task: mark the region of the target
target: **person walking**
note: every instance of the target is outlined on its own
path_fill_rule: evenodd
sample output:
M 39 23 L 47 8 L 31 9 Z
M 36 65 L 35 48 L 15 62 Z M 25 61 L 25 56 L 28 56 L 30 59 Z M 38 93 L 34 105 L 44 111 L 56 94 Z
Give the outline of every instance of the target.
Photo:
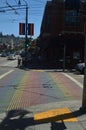
M 22 64 L 22 59 L 20 55 L 18 57 L 18 66 L 19 68 Z

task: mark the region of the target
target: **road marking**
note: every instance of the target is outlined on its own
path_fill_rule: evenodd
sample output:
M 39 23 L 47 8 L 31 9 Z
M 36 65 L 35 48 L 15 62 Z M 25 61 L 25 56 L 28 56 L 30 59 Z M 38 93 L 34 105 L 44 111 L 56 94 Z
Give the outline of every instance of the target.
M 28 80 L 28 76 L 27 73 L 28 75 L 28 71 L 24 76 L 24 78 L 23 76 L 18 86 L 17 87 L 17 88 L 12 97 L 7 108 L 7 111 L 14 109 L 20 109 L 21 107 L 26 108 L 27 106 L 26 101 L 22 101 L 22 97 L 24 93 L 24 89 L 27 81 Z M 28 100 L 30 100 L 29 98 Z
M 1 79 L 9 74 L 15 70 L 11 70 L 7 72 L 0 76 L 0 80 Z
M 66 122 L 77 122 L 78 120 L 77 119 L 73 114 L 69 108 L 60 108 L 56 109 L 50 110 L 47 111 L 35 114 L 34 115 L 34 120 L 37 121 L 51 122 L 57 122 L 61 121 Z
M 62 74 L 64 75 L 68 78 L 72 80 L 74 82 L 80 87 L 83 88 L 83 85 L 72 77 L 65 73 Z
M 35 69 L 31 71 L 41 72 L 44 72 L 44 70 L 39 69 L 37 70 Z

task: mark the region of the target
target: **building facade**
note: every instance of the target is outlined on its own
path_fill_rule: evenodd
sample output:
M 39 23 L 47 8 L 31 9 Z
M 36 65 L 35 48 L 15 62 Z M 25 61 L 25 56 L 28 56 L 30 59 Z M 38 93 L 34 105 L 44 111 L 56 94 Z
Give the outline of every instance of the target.
M 46 2 L 46 5 L 42 22 L 41 27 L 39 39 L 39 43 L 41 50 L 42 54 L 45 58 L 48 61 L 52 62 L 53 60 L 57 60 L 58 62 L 59 67 L 63 67 L 64 63 L 66 67 L 70 66 L 70 68 L 74 67 L 77 62 L 85 60 L 84 59 L 84 37 L 85 39 L 84 33 L 85 29 L 84 27 L 86 19 L 86 13 L 85 9 L 86 7 L 86 3 L 85 1 L 75 0 L 54 0 Z M 64 61 L 62 62 L 60 64 L 60 61 Z

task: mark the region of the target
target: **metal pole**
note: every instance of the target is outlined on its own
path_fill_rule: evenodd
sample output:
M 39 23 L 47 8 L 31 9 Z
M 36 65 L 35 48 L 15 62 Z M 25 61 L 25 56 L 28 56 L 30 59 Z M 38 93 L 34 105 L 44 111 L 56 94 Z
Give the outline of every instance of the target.
M 79 109 L 84 113 L 86 113 L 86 22 L 85 25 L 85 29 L 84 27 L 85 31 L 85 60 L 84 58 L 85 62 L 85 70 L 84 75 L 83 88 L 83 92 L 82 103 L 82 107 Z
M 27 65 L 27 45 L 26 47 L 27 42 L 28 38 L 27 40 L 28 30 L 28 6 L 26 2 L 26 15 L 25 28 L 25 68 Z
M 65 66 L 66 54 L 66 46 L 64 42 L 64 47 L 63 60 L 63 73 L 65 70 Z
M 85 39 L 85 50 L 84 48 L 85 56 L 84 54 L 85 58 L 84 56 L 85 60 L 84 58 L 85 64 L 85 68 L 84 75 L 83 88 L 83 92 L 82 103 L 82 107 L 79 109 L 83 112 L 81 113 L 86 113 L 86 32 L 85 28 L 86 24 L 84 25 L 84 29 L 85 33 L 84 31 Z
M 25 45 L 24 43 L 25 49 L 25 56 L 24 63 L 23 63 L 26 68 L 27 66 L 27 46 L 26 46 L 28 39 L 27 37 L 28 33 L 28 3 L 24 0 L 23 0 L 26 4 L 26 13 L 25 26 Z M 21 4 L 20 0 L 18 2 L 19 6 Z

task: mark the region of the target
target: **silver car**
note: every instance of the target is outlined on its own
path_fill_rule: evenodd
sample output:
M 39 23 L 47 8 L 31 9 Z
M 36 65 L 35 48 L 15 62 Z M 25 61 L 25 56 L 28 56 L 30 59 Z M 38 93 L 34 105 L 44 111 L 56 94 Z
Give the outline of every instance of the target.
M 15 54 L 11 54 L 6 58 L 9 60 L 15 60 L 16 58 Z

